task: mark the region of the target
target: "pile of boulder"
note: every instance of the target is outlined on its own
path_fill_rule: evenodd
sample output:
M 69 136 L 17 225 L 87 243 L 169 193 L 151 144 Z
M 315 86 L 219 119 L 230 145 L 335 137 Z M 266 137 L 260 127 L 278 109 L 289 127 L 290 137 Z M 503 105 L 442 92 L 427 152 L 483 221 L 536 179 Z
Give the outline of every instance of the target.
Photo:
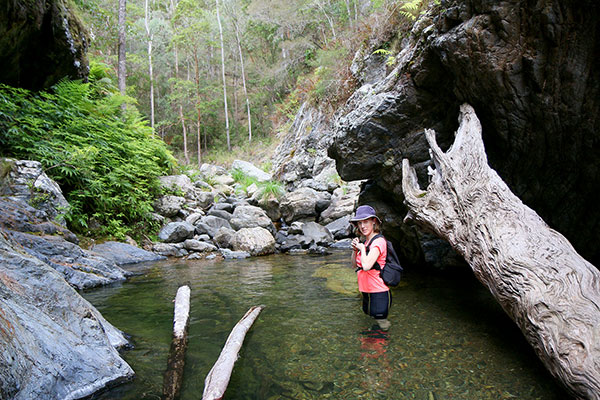
M 231 170 L 255 179 L 258 183 L 244 188 L 240 183 L 236 183 L 231 173 L 221 167 L 203 163 L 200 169 L 185 174 L 161 177 L 162 185 L 167 193 L 155 201 L 156 218 L 164 223 L 157 236 L 160 241 L 152 245 L 152 251 L 165 256 L 184 257 L 188 259 L 223 257 L 228 258 L 241 258 L 283 252 L 305 252 L 324 253 L 327 247 L 348 247 L 352 229 L 349 221 L 360 190 L 360 182 L 355 182 L 343 185 L 336 183 L 322 186 L 323 190 L 305 186 L 283 193 L 279 197 L 260 188 L 273 177 L 246 161 L 235 160 Z

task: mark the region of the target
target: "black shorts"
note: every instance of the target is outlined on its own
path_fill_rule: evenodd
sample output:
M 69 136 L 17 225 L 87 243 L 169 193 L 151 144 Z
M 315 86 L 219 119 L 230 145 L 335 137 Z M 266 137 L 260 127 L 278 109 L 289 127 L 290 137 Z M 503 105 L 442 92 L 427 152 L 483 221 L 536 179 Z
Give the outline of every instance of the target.
M 391 305 L 392 301 L 392 296 L 390 291 L 384 291 L 386 292 L 369 293 L 365 292 L 361 292 L 363 297 L 363 302 L 362 306 L 364 313 L 373 317 L 377 319 L 383 319 L 387 318 L 389 309 Z

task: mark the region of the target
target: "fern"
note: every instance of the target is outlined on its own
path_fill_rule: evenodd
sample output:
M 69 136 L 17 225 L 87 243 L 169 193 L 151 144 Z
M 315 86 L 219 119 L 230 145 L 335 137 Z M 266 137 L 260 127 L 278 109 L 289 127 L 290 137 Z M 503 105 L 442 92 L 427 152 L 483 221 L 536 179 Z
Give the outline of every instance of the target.
M 415 21 L 418 16 L 419 16 L 426 6 L 426 2 L 423 0 L 410 0 L 405 2 L 402 5 L 399 10 L 400 15 L 411 21 Z
M 40 161 L 49 175 L 59 183 L 71 205 L 66 218 L 72 228 L 77 231 L 87 232 L 92 219 L 101 225 L 100 233 L 121 236 L 139 224 L 151 224 L 152 198 L 159 190 L 157 176 L 167 174 L 176 163 L 163 142 L 154 138 L 152 130 L 142 118 L 135 107 L 130 103 L 124 112 L 120 105 L 131 100 L 119 94 L 103 67 L 92 64 L 89 83 L 63 80 L 46 92 L 34 93 L 0 84 L 0 155 Z

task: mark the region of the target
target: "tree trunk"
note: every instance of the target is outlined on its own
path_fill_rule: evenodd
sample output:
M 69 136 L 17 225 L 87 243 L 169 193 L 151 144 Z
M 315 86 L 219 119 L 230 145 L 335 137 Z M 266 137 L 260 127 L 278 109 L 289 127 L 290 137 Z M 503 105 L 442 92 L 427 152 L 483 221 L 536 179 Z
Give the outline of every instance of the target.
M 218 359 L 208 374 L 205 380 L 205 385 L 202 400 L 211 400 L 222 399 L 228 385 L 234 365 L 244 340 L 246 334 L 264 307 L 262 306 L 254 306 L 249 309 L 239 322 L 235 325 L 228 338 Z
M 224 49 L 223 34 L 219 11 L 219 7 L 218 0 L 215 0 L 216 7 L 217 19 L 219 29 L 221 49 L 221 60 L 222 72 L 223 88 L 224 104 L 224 108 L 226 127 L 226 132 L 227 148 L 230 152 L 231 148 L 230 139 L 230 134 L 228 114 L 227 96 L 226 83 L 225 72 Z
M 247 89 L 245 75 L 245 71 L 243 55 L 241 46 L 241 42 L 239 34 L 239 28 L 237 22 L 233 19 L 236 37 L 236 39 L 240 61 L 242 80 L 244 93 L 246 101 L 247 114 L 248 122 L 248 140 L 250 144 L 252 140 L 252 130 L 250 108 L 249 99 Z
M 183 377 L 185 361 L 185 355 L 188 337 L 187 332 L 189 321 L 190 299 L 190 288 L 187 286 L 183 286 L 178 289 L 175 300 L 174 313 L 174 317 L 173 336 L 168 361 L 167 370 L 164 376 L 163 387 L 163 399 L 167 400 L 171 400 L 178 397 Z
M 563 236 L 549 227 L 534 211 L 521 202 L 488 164 L 481 134 L 481 126 L 472 108 L 464 104 L 461 108 L 460 124 L 454 143 L 447 153 L 443 153 L 436 143 L 434 130 L 425 130 L 435 168 L 426 192 L 419 189 L 415 172 L 407 160 L 403 160 L 403 189 L 409 212 L 406 218 L 412 220 L 447 240 L 468 262 L 477 278 L 488 288 L 503 308 L 517 324 L 548 370 L 579 398 L 600 399 L 600 272 L 578 254 Z
M 149 64 L 148 68 L 150 84 L 150 114 L 151 126 L 154 130 L 155 123 L 154 112 L 154 92 L 153 77 L 152 54 L 152 49 L 153 35 L 150 30 L 149 25 L 149 9 L 148 0 L 145 0 L 145 20 L 144 18 L 145 27 L 148 39 L 147 51 Z
M 178 114 L 182 129 L 183 143 L 183 147 L 185 163 L 189 165 L 189 156 L 187 146 L 187 134 L 185 122 L 183 114 L 183 108 L 180 99 L 178 102 Z M 174 56 L 175 76 L 175 80 L 179 79 L 179 57 L 178 46 L 174 43 Z M 170 16 L 171 20 L 171 24 L 174 26 L 173 18 L 174 18 L 177 6 L 178 0 L 171 0 Z
M 119 0 L 118 19 L 118 87 L 121 94 L 124 95 L 126 94 L 126 0 Z

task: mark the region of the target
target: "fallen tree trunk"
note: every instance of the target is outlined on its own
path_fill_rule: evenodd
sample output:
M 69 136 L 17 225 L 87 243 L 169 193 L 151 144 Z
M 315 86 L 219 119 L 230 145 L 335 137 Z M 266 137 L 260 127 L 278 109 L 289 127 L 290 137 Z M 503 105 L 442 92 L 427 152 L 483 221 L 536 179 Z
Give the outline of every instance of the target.
M 170 400 L 177 398 L 179 393 L 182 381 L 185 362 L 185 353 L 187 346 L 187 330 L 189 322 L 190 298 L 190 288 L 187 286 L 183 286 L 178 289 L 175 300 L 174 313 L 173 340 L 172 341 L 167 366 L 167 370 L 164 376 L 163 385 L 163 399 Z
M 596 268 L 580 256 L 562 235 L 549 227 L 534 211 L 521 202 L 488 164 L 481 134 L 481 126 L 473 109 L 468 105 L 462 105 L 460 123 L 453 146 L 445 153 L 437 146 L 434 130 L 425 130 L 435 168 L 426 192 L 419 189 L 415 172 L 407 160 L 403 160 L 403 189 L 409 212 L 407 217 L 445 239 L 465 258 L 478 278 L 490 291 L 503 308 L 517 324 L 551 374 L 557 378 L 578 398 L 600 399 L 600 273 Z
M 205 380 L 205 385 L 202 400 L 217 400 L 222 399 L 229 382 L 235 362 L 244 340 L 246 334 L 264 307 L 262 306 L 255 306 L 250 308 L 238 323 L 234 327 L 230 334 L 218 359 L 213 367 L 208 374 Z

